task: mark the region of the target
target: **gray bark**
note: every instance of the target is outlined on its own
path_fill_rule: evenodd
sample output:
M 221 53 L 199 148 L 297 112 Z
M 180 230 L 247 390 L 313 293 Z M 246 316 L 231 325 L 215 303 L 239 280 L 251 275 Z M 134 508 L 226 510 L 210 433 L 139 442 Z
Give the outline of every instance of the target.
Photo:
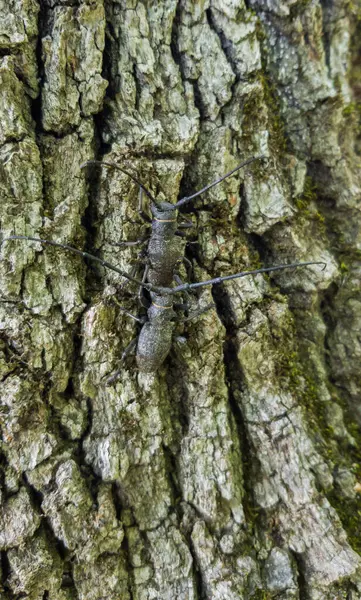
M 115 384 L 105 386 L 105 379 L 119 367 L 119 356 L 136 333 L 136 325 L 119 309 L 119 303 L 136 313 L 132 286 L 121 287 L 122 279 L 61 250 L 21 241 L 5 242 L 1 248 L 0 359 L 1 381 L 1 600 L 20 598 L 35 600 L 239 600 L 360 600 L 360 450 L 361 394 L 360 199 L 360 25 L 360 0 L 170 0 L 142 2 L 119 0 L 12 0 L 0 3 L 0 136 L 1 234 L 38 236 L 84 248 L 130 272 L 140 250 L 115 246 L 122 239 L 136 239 L 145 232 L 137 212 L 138 187 L 117 170 L 79 170 L 80 164 L 91 158 L 127 162 L 151 190 L 173 202 L 181 195 L 200 188 L 250 156 L 264 154 L 269 159 L 239 172 L 196 201 L 193 217 L 198 244 L 188 247 L 196 281 L 281 262 L 324 260 L 327 268 L 313 267 L 242 279 L 198 294 L 201 307 L 214 298 L 217 309 L 177 328 L 188 343 L 175 345 L 158 374 L 139 373 L 130 357 Z

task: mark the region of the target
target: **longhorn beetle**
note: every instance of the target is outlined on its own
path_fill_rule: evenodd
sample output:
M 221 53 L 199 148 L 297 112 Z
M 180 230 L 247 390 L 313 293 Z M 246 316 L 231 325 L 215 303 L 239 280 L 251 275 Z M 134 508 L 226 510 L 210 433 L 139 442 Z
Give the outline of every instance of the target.
M 179 293 L 251 275 L 310 265 L 321 264 L 325 268 L 326 264 L 322 262 L 312 261 L 266 267 L 194 283 L 182 283 L 176 272 L 176 265 L 184 259 L 184 245 L 179 228 L 186 227 L 191 223 L 178 223 L 178 209 L 196 198 L 253 161 L 265 158 L 264 156 L 250 158 L 199 191 L 172 204 L 166 201 L 157 201 L 145 186 L 133 174 L 116 164 L 111 162 L 90 160 L 82 164 L 80 168 L 92 165 L 116 168 L 132 179 L 149 198 L 152 215 L 151 225 L 152 229 L 147 248 L 147 260 L 142 280 L 117 268 L 108 262 L 93 255 L 64 244 L 30 236 L 15 235 L 7 237 L 2 241 L 15 240 L 27 240 L 58 247 L 97 262 L 119 274 L 128 281 L 136 283 L 143 289 L 149 290 L 150 304 L 147 310 L 147 317 L 141 318 L 133 315 L 121 307 L 122 311 L 143 325 L 138 338 L 132 341 L 123 352 L 122 361 L 137 345 L 136 360 L 140 371 L 151 373 L 156 371 L 162 364 L 170 351 L 175 322 L 187 320 L 213 307 L 214 303 L 184 319 L 178 319 L 174 310 L 173 296 Z M 118 371 L 108 378 L 107 383 L 113 382 L 121 372 Z M 140 203 L 139 212 L 147 221 Z M 178 285 L 172 286 L 174 279 Z

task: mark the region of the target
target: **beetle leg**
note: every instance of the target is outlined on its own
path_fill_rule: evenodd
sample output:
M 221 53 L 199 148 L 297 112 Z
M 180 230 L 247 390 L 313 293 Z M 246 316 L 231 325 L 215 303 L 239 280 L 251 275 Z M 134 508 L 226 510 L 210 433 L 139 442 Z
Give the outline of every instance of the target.
M 152 222 L 151 218 L 144 212 L 143 205 L 143 190 L 140 186 L 139 193 L 138 212 L 141 218 L 148 224 Z
M 127 279 L 124 281 L 115 287 L 117 287 L 117 291 L 123 290 L 129 285 L 130 281 L 130 280 Z M 133 265 L 130 271 L 131 276 L 134 277 L 135 277 L 138 271 L 137 265 Z
M 184 317 L 179 319 L 175 319 L 176 322 L 183 323 L 197 317 L 211 309 L 215 308 L 216 305 L 212 302 L 201 309 L 199 309 L 191 313 L 188 317 Z
M 174 273 L 173 276 L 175 281 L 178 285 L 182 285 L 183 283 L 182 279 L 181 278 L 178 273 Z M 185 295 L 188 300 L 191 301 L 191 297 L 189 293 L 186 291 Z
M 120 361 L 121 365 L 122 364 L 126 358 L 135 348 L 137 344 L 138 337 L 132 340 L 128 345 L 123 352 Z M 110 376 L 105 381 L 106 385 L 110 385 L 111 384 L 117 379 L 121 372 L 121 369 L 118 369 L 117 371 Z
M 185 256 L 183 256 L 183 263 L 185 264 L 187 271 L 188 278 L 189 280 L 192 272 L 193 266 L 190 260 Z
M 144 294 L 144 285 L 143 285 L 146 281 L 148 275 L 149 269 L 149 265 L 150 264 L 146 263 L 142 279 L 142 283 L 139 287 L 138 294 L 138 299 L 141 306 L 147 309 L 149 308 L 149 303 Z
M 140 324 L 144 324 L 146 321 L 147 320 L 146 317 L 139 317 L 129 312 L 126 308 L 122 306 L 117 303 L 118 308 L 128 316 L 134 320 L 140 323 Z
M 178 273 L 174 273 L 174 278 L 175 282 L 179 285 L 182 285 L 183 283 L 182 279 L 181 278 Z M 196 296 L 196 292 L 192 290 L 189 292 L 186 291 L 185 294 L 186 297 L 191 303 L 192 299 L 191 295 L 192 295 Z M 190 274 L 191 274 L 189 270 L 187 270 L 187 274 L 189 279 L 190 279 Z M 192 269 L 192 265 L 188 259 L 186 259 L 187 263 L 188 261 Z M 183 257 L 182 261 L 184 261 L 185 257 Z
M 186 219 L 183 214 L 183 219 L 184 217 L 186 220 L 187 221 L 178 224 L 178 228 L 181 229 L 185 229 L 194 227 L 194 223 L 191 221 L 187 219 Z
M 134 246 L 143 244 L 148 241 L 148 238 L 140 238 L 140 239 L 132 241 L 126 241 L 114 242 L 110 244 L 110 245 L 118 247 L 127 246 Z
M 187 303 L 174 303 L 172 307 L 178 310 L 182 310 L 185 311 L 190 309 L 191 307 L 191 305 Z

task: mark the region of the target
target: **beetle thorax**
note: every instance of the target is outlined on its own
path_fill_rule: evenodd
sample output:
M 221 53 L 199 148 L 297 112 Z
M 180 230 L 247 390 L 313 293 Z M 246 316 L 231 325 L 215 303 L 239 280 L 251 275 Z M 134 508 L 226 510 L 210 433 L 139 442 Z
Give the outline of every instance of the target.
M 172 222 L 177 220 L 177 216 L 178 212 L 174 205 L 168 202 L 164 201 L 157 204 L 158 205 L 152 204 L 151 209 L 154 219 L 163 222 Z

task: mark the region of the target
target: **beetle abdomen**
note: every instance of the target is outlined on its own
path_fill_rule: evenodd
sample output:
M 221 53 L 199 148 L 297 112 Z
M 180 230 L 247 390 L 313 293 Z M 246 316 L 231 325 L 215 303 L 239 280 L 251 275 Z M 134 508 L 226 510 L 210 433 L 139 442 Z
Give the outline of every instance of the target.
M 139 369 L 143 372 L 155 372 L 162 364 L 169 353 L 171 347 L 174 324 L 170 321 L 158 323 L 155 320 L 144 324 L 141 330 L 138 341 L 136 358 Z

